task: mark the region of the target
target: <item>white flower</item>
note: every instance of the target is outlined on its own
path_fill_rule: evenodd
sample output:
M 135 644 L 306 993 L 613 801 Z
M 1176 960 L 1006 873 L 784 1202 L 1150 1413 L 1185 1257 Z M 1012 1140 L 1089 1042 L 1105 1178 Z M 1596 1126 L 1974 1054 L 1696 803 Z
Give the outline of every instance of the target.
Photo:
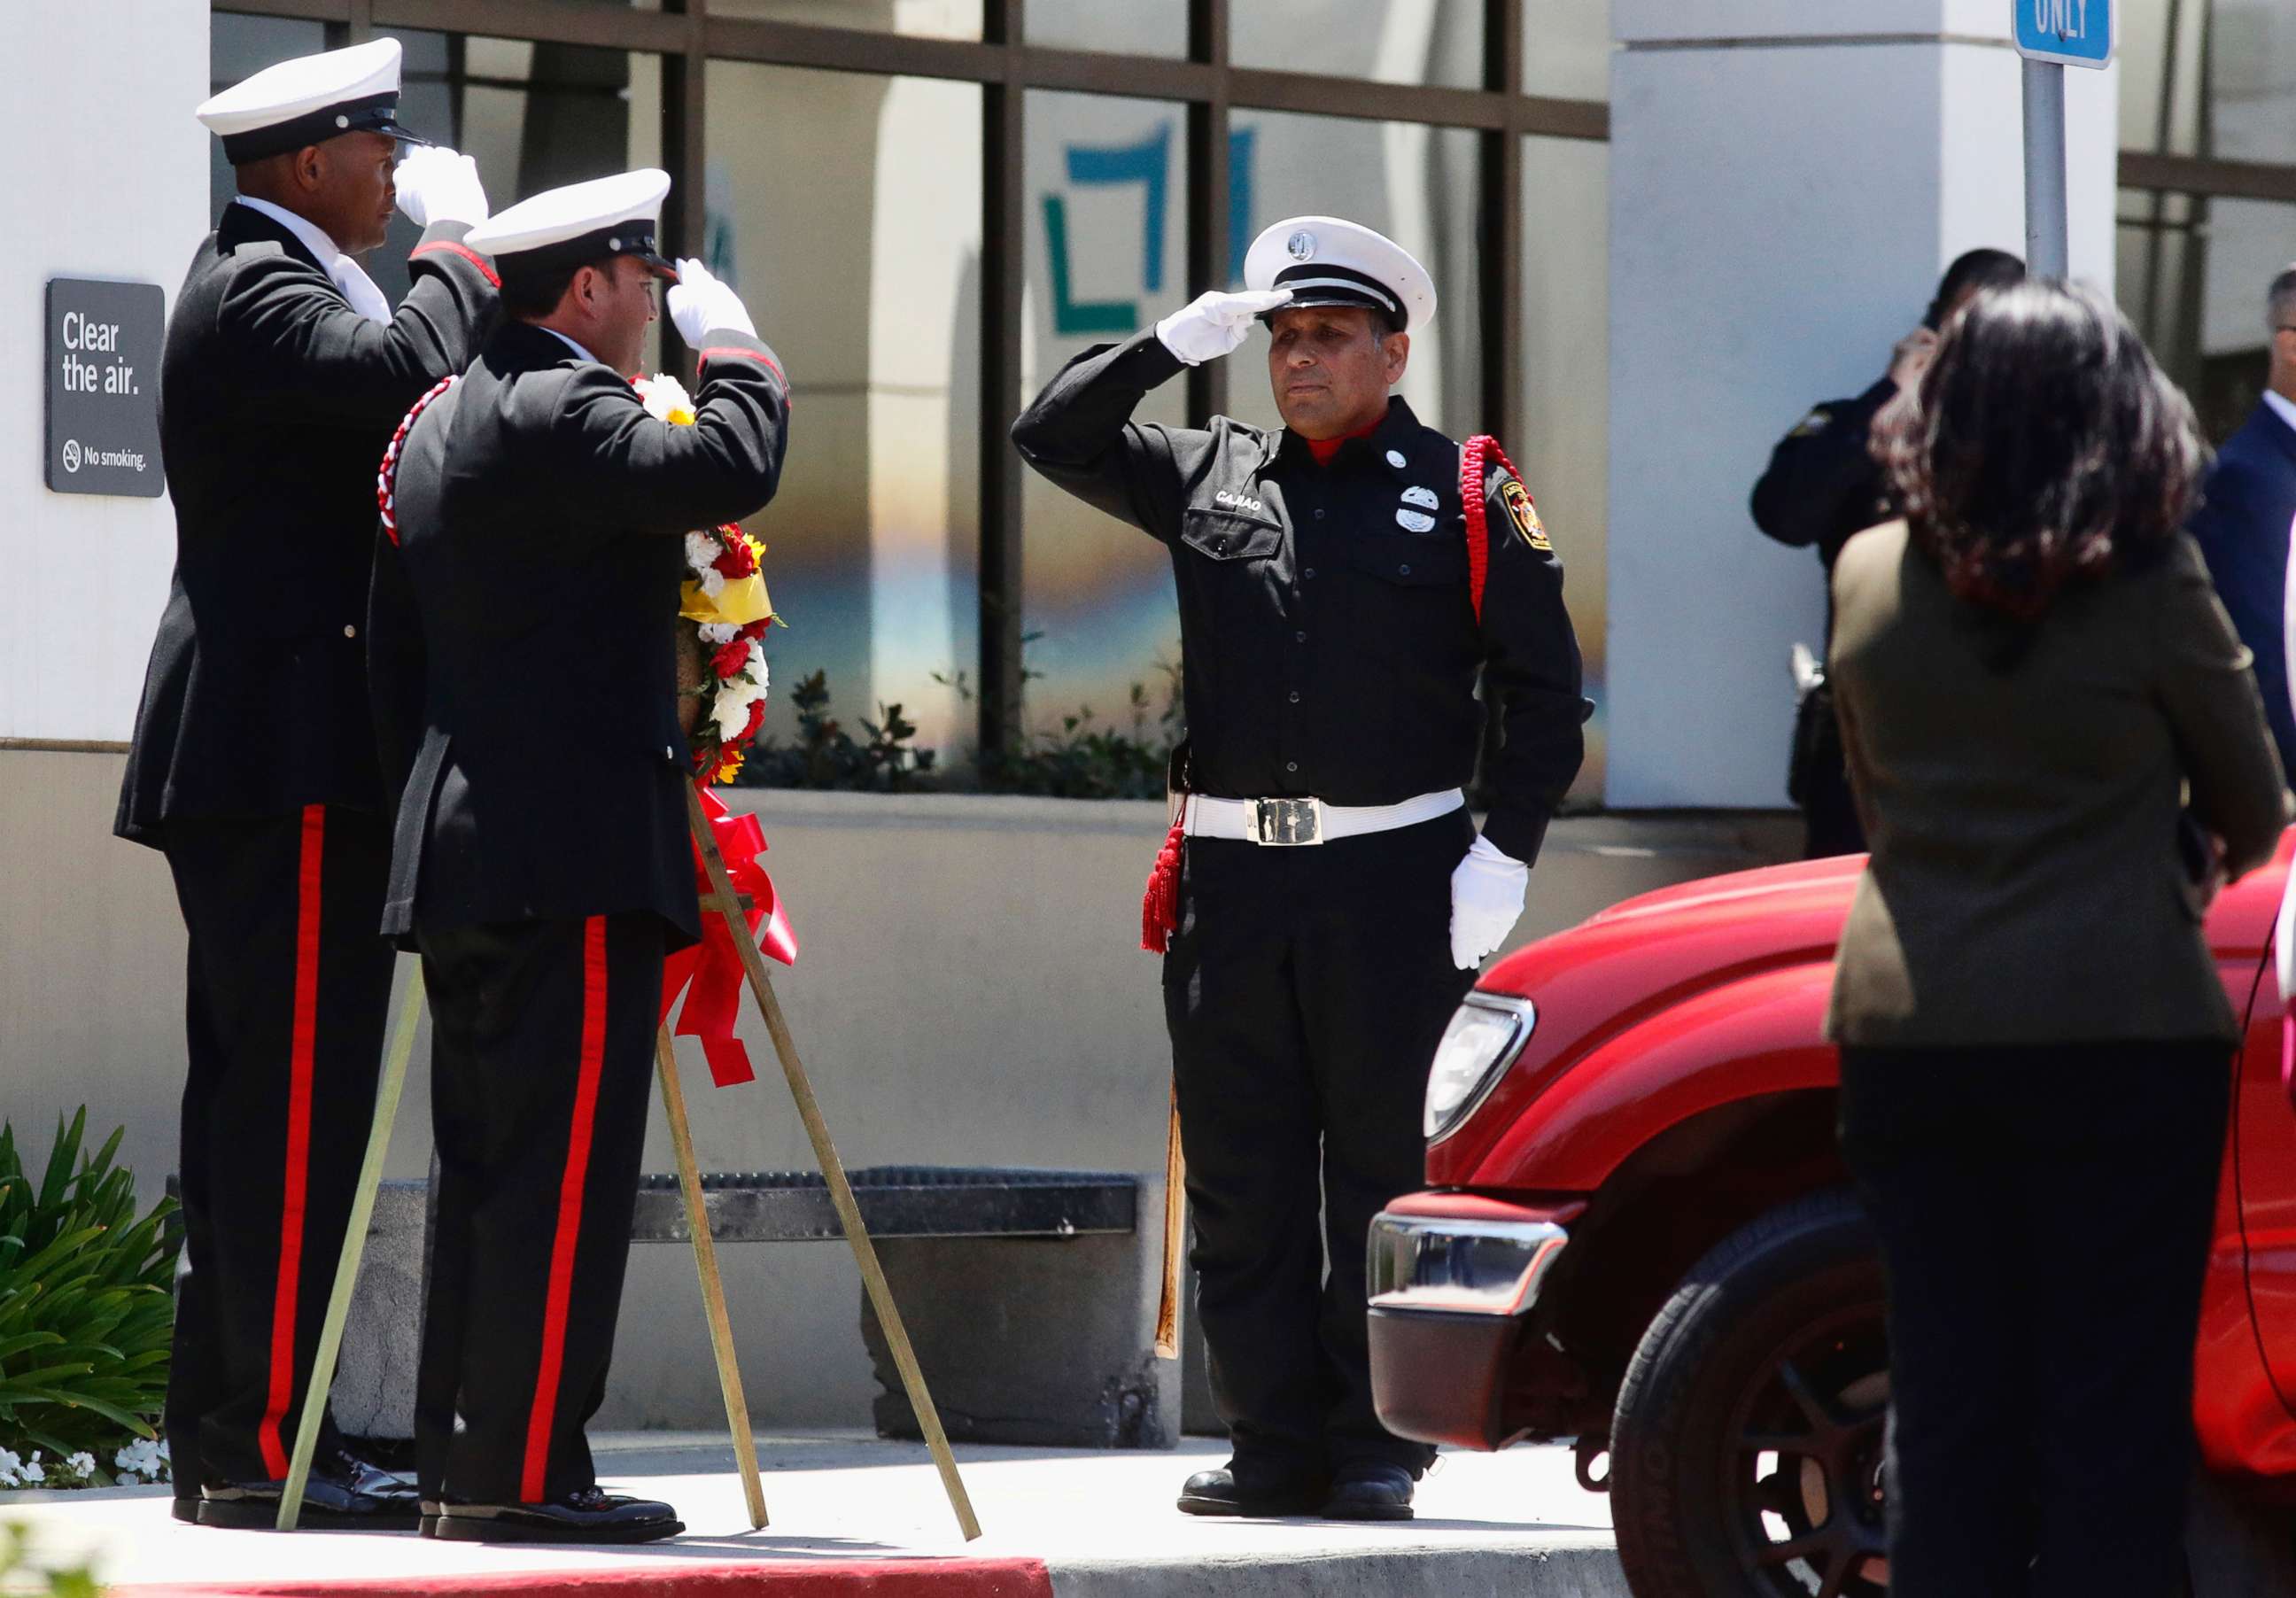
M 660 420 L 669 421 L 673 412 L 683 411 L 690 413 L 693 410 L 691 399 L 677 380 L 667 374 L 658 374 L 652 377 L 637 380 L 636 385 L 648 414 Z
M 726 578 L 712 566 L 697 572 L 698 585 L 706 595 L 713 599 L 721 595 L 726 585 Z
M 738 736 L 747 725 L 750 703 L 730 686 L 719 692 L 712 709 L 712 717 L 718 730 L 720 742 L 729 742 Z
M 740 629 L 733 624 L 719 622 L 699 623 L 697 630 L 703 642 L 714 649 L 730 642 Z
M 33 1483 L 44 1483 L 46 1479 L 46 1471 L 41 1461 L 43 1456 L 39 1451 L 36 1450 L 31 1461 L 20 1466 L 20 1473 L 23 1480 Z
M 715 561 L 723 551 L 723 546 L 715 536 L 708 533 L 690 531 L 685 535 L 685 551 L 688 571 L 697 576 L 712 569 Z
M 756 698 L 767 697 L 769 681 L 769 669 L 762 642 L 752 638 L 745 673 L 756 684 Z
M 147 1477 L 155 1481 L 162 1478 L 168 1468 L 168 1448 L 165 1442 L 147 1439 L 135 1439 L 118 1451 L 115 1456 L 115 1468 L 125 1477 Z
M 14 1487 L 20 1484 L 23 1463 L 20 1455 L 4 1448 L 0 1448 L 0 1487 Z
M 97 1465 L 93 1456 L 89 1452 L 82 1451 L 70 1455 L 65 1462 L 66 1468 L 82 1479 L 93 1478 Z

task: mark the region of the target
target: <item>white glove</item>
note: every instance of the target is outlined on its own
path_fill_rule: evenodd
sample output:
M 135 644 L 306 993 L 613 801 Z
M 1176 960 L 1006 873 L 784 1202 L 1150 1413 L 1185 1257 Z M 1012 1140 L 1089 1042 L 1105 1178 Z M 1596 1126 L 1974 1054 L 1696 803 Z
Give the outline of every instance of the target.
M 701 348 L 705 333 L 713 329 L 727 329 L 755 338 L 755 326 L 734 289 L 714 277 L 698 259 L 687 258 L 676 262 L 680 280 L 667 291 L 666 307 L 680 337 L 689 348 Z
M 1478 970 L 1483 960 L 1504 942 L 1525 907 L 1529 867 L 1503 852 L 1480 835 L 1452 874 L 1451 949 L 1455 963 L 1460 970 Z
M 411 149 L 394 168 L 398 208 L 419 227 L 426 228 L 441 221 L 475 225 L 490 218 L 490 208 L 473 158 L 440 146 L 418 146 Z
M 1225 356 L 1238 348 L 1248 337 L 1255 318 L 1288 302 L 1292 296 L 1290 289 L 1236 292 L 1208 291 L 1155 325 L 1158 338 L 1173 355 L 1190 365 Z

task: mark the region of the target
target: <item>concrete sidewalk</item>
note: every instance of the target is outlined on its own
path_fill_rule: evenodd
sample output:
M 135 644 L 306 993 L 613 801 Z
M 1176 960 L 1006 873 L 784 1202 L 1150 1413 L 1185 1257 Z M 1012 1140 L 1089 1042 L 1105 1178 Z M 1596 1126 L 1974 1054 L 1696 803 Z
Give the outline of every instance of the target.
M 959 1457 L 985 1536 L 964 1544 L 923 1448 L 849 1434 L 783 1435 L 760 1439 L 770 1528 L 750 1532 L 730 1448 L 716 1438 L 655 1432 L 600 1438 L 599 1471 L 610 1487 L 669 1498 L 692 1529 L 675 1543 L 639 1548 L 537 1549 L 439 1543 L 402 1535 L 226 1533 L 176 1525 L 156 1490 L 0 1495 L 0 1520 L 29 1521 L 44 1561 L 92 1558 L 101 1578 L 125 1593 L 445 1593 L 714 1594 L 720 1598 L 808 1598 L 847 1594 L 884 1598 L 1168 1598 L 1218 1594 L 1246 1598 L 1624 1598 L 1603 1499 L 1577 1487 L 1568 1450 L 1529 1447 L 1494 1456 L 1448 1454 L 1423 1487 L 1415 1522 L 1358 1527 L 1313 1520 L 1221 1521 L 1180 1516 L 1171 1505 L 1185 1474 L 1223 1463 L 1224 1448 L 1196 1441 L 1172 1454 L 960 1447 Z

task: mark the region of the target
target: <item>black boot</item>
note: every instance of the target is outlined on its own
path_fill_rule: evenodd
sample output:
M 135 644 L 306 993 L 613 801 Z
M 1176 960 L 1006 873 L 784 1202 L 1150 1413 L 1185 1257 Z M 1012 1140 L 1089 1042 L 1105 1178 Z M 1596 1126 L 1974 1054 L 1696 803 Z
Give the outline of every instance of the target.
M 1177 1504 L 1181 1512 L 1200 1516 L 1250 1517 L 1304 1516 L 1313 1513 L 1325 1495 L 1323 1480 L 1307 1475 L 1282 1474 L 1247 1467 L 1240 1471 L 1233 1460 L 1229 1467 L 1195 1473 L 1187 1479 Z
M 1365 1462 L 1343 1465 L 1337 1471 L 1329 1496 L 1319 1512 L 1324 1519 L 1358 1520 L 1409 1520 L 1414 1516 L 1412 1503 L 1415 1484 L 1412 1472 L 1401 1465 Z
M 439 1504 L 438 1518 L 425 1529 L 439 1540 L 586 1544 L 624 1544 L 652 1541 L 683 1533 L 686 1528 L 668 1504 L 608 1494 L 593 1485 L 551 1502 L 537 1504 L 472 1504 L 447 1501 Z

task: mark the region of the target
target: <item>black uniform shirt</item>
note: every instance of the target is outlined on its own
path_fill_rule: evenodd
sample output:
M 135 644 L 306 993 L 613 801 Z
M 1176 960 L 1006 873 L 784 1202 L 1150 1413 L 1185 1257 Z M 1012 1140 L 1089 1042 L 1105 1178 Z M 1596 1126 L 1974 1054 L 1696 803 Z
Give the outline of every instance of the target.
M 1751 492 L 1751 512 L 1758 526 L 1767 537 L 1790 546 L 1815 546 L 1825 570 L 1830 573 L 1843 545 L 1857 532 L 1890 520 L 1898 513 L 1882 470 L 1869 450 L 1872 426 L 1880 409 L 1898 392 L 1896 382 L 1886 376 L 1858 397 L 1821 402 L 1775 447 L 1768 467 Z
M 1490 771 L 1496 799 L 1485 830 L 1493 845 L 1528 865 L 1583 758 L 1580 658 L 1562 597 L 1562 568 L 1544 537 L 1513 520 L 1500 496 L 1507 475 L 1494 466 L 1486 475 L 1489 559 L 1480 625 L 1472 607 L 1457 443 L 1421 424 L 1399 397 L 1371 436 L 1346 442 L 1325 467 L 1300 437 L 1216 417 L 1204 430 L 1137 424 L 1129 420 L 1142 396 L 1184 368 L 1151 331 L 1123 345 L 1100 347 L 1072 360 L 1015 424 L 1012 435 L 1028 463 L 1056 484 L 1165 542 L 1174 559 L 1186 669 L 1185 685 L 1194 791 L 1226 798 L 1310 796 L 1344 806 L 1385 805 L 1472 780 L 1483 723 L 1474 688 L 1478 668 L 1503 708 L 1504 743 Z

